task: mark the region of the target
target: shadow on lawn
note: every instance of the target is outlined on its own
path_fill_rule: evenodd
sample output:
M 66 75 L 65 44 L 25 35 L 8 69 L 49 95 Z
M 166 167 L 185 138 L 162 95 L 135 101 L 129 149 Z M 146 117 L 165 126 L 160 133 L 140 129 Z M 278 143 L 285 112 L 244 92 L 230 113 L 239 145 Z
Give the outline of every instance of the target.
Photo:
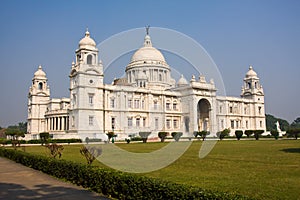
M 289 148 L 285 149 L 280 150 L 287 153 L 300 153 L 300 148 Z

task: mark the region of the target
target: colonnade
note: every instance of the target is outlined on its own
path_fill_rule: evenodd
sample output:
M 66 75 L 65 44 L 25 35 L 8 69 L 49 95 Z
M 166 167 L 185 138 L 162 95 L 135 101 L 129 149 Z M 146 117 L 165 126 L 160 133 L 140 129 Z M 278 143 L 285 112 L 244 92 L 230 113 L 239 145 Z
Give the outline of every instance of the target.
M 62 131 L 69 130 L 69 117 L 67 116 L 56 116 L 54 117 L 50 117 L 46 118 L 47 128 L 48 131 Z

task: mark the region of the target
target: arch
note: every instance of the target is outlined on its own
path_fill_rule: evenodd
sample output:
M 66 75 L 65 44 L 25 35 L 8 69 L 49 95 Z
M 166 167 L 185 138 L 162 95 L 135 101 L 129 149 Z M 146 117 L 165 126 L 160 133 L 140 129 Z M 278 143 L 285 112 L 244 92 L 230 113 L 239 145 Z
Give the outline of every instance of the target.
M 198 127 L 198 131 L 210 131 L 210 115 L 211 105 L 207 99 L 200 99 L 197 105 L 197 117 Z
M 87 54 L 87 64 L 91 65 L 92 63 L 93 65 L 93 57 L 90 53 L 88 56 Z
M 43 83 L 41 82 L 39 82 L 38 87 L 39 90 L 42 90 L 43 88 Z

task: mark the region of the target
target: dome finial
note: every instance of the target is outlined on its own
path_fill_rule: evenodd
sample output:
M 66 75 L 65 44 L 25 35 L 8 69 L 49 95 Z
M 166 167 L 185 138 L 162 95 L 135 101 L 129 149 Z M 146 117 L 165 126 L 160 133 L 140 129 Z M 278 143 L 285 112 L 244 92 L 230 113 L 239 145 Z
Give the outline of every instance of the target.
M 86 37 L 90 37 L 90 34 L 88 30 L 88 26 L 86 29 L 85 35 Z
M 150 25 L 149 25 L 145 27 L 146 29 L 146 35 L 150 35 L 149 34 Z

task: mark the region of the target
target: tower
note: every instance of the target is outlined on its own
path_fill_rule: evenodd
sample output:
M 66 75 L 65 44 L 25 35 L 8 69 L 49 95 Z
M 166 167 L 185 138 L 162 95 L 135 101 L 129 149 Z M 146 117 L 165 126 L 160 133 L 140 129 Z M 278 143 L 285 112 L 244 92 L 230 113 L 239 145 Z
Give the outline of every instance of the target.
M 45 114 L 47 110 L 47 106 L 49 102 L 50 98 L 50 91 L 49 87 L 47 83 L 46 73 L 43 71 L 41 66 L 39 66 L 37 71 L 34 74 L 34 76 L 32 80 L 32 84 L 29 90 L 28 99 L 28 119 L 27 132 L 31 134 L 38 134 L 45 131 L 46 129 Z
M 80 137 L 84 139 L 87 137 L 96 137 L 96 135 L 103 132 L 103 67 L 101 61 L 98 61 L 98 50 L 95 42 L 90 36 L 90 34 L 87 30 L 84 38 L 80 40 L 79 47 L 76 51 L 76 62 L 73 61 L 70 76 L 70 114 L 69 131 L 72 133 L 77 133 Z
M 244 79 L 244 84 L 242 88 L 242 90 L 241 97 L 245 99 L 244 108 L 244 114 L 246 118 L 248 114 L 249 115 L 252 116 L 249 122 L 250 123 L 250 127 L 255 130 L 265 130 L 265 117 L 264 98 L 264 94 L 262 85 L 260 84 L 260 80 L 258 77 L 256 72 L 254 71 L 252 66 L 250 66 L 248 71 Z M 248 125 L 245 126 L 248 127 Z

